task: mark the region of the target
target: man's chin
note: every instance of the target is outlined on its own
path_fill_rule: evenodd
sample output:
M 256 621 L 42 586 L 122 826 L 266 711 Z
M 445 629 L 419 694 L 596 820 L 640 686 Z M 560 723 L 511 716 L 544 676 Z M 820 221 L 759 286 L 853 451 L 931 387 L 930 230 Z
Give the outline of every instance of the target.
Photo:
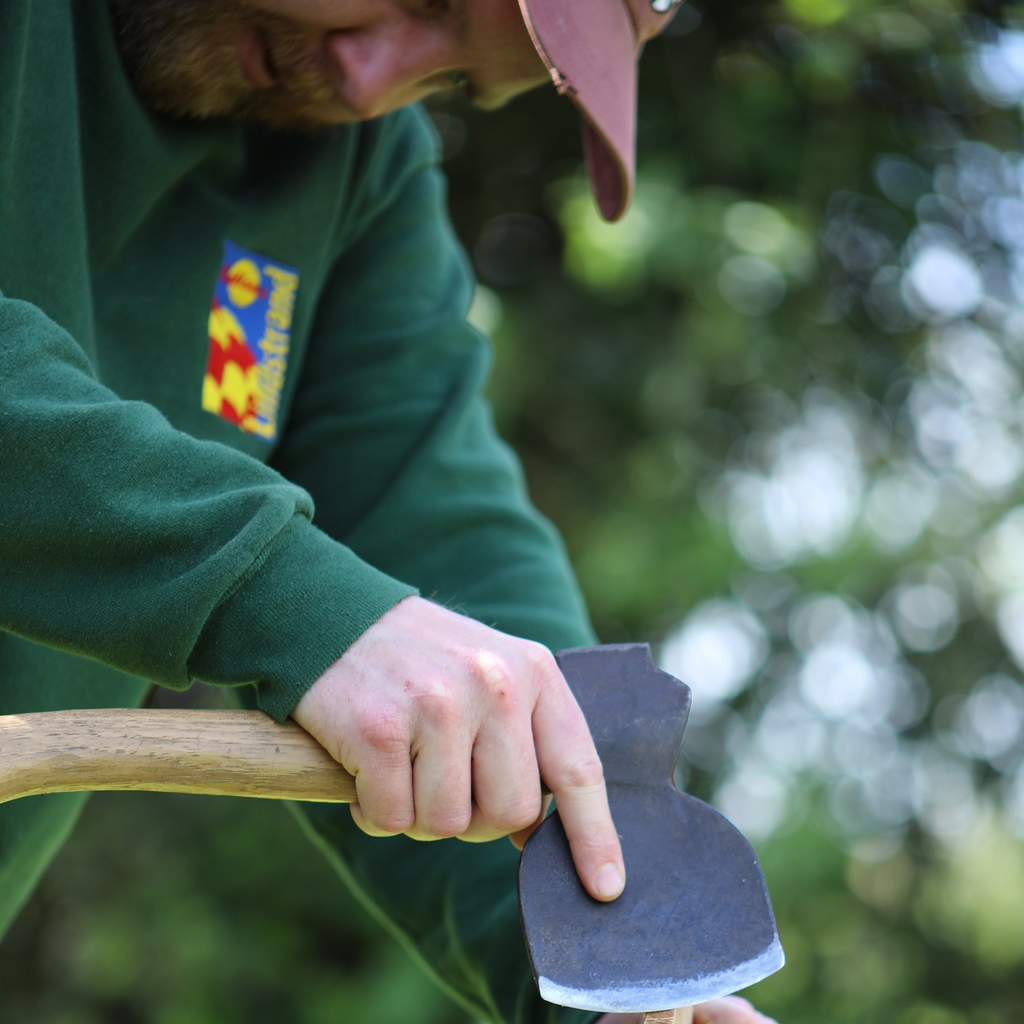
M 551 79 L 546 74 L 536 79 L 489 91 L 470 94 L 470 100 L 473 106 L 477 109 L 488 112 L 500 109 L 521 95 L 542 86 L 551 85 Z

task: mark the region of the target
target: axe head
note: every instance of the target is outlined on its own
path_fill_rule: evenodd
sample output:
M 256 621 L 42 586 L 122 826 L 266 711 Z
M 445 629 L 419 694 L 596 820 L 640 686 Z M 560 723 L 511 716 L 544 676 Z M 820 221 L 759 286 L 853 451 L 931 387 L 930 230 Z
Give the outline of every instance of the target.
M 576 875 L 565 833 L 557 814 L 553 814 L 530 836 L 518 869 L 520 909 L 529 955 L 542 997 L 551 1003 L 606 1012 L 648 1011 L 693 1004 L 735 992 L 782 968 L 784 957 L 766 885 L 754 851 L 741 834 L 714 808 L 677 790 L 670 778 L 690 707 L 690 689 L 654 666 L 646 643 L 562 651 L 558 663 L 585 714 L 604 766 L 611 810 L 623 848 L 628 882 L 622 896 L 608 904 L 589 897 Z

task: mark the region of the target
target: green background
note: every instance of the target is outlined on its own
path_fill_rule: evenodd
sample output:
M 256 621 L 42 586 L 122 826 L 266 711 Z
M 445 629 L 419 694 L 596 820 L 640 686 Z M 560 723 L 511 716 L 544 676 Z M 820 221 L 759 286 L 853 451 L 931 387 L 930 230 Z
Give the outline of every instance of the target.
M 1015 596 L 1024 591 L 1024 530 L 1012 513 L 1021 500 L 1024 320 L 1021 102 L 1024 58 L 1015 9 L 920 0 L 893 7 L 861 0 L 789 0 L 778 5 L 687 5 L 642 61 L 637 203 L 620 226 L 599 223 L 580 174 L 578 126 L 570 105 L 544 90 L 486 117 L 453 100 L 432 109 L 445 146 L 453 219 L 482 280 L 472 317 L 494 335 L 497 359 L 490 389 L 502 431 L 521 453 L 536 502 L 562 528 L 604 641 L 651 640 L 667 668 L 692 671 L 696 707 L 677 777 L 692 792 L 717 802 L 758 844 L 789 964 L 750 994 L 763 1010 L 790 1024 L 1015 1024 L 1024 1018 L 1024 708 Z M 378 1020 L 433 1024 L 462 1018 L 350 898 L 279 805 L 159 795 L 99 794 L 0 949 L 0 1020 L 7 1024 L 212 1024 Z M 191 705 L 216 706 L 220 695 L 204 689 L 188 695 Z

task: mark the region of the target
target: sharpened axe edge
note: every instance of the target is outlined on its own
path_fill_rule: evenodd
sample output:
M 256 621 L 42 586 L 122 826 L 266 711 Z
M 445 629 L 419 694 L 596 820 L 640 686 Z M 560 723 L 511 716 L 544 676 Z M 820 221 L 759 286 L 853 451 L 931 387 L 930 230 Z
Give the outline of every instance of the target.
M 755 983 L 774 973 L 784 965 L 785 959 L 781 943 L 776 935 L 771 945 L 757 957 L 724 971 L 673 983 L 640 984 L 627 988 L 585 989 L 565 987 L 543 976 L 538 978 L 541 997 L 548 1002 L 569 1007 L 608 1012 L 646 1012 L 670 1006 L 689 1006 L 734 993 Z

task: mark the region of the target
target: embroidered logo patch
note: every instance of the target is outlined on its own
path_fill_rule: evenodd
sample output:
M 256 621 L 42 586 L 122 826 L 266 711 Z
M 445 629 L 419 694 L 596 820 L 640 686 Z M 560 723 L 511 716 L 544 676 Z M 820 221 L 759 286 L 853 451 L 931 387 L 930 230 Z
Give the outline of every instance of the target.
M 276 439 L 281 398 L 287 365 L 295 300 L 299 282 L 298 271 L 241 247 L 230 241 L 225 241 L 223 262 L 214 291 L 209 320 L 209 352 L 202 394 L 202 407 L 251 434 L 270 442 Z

